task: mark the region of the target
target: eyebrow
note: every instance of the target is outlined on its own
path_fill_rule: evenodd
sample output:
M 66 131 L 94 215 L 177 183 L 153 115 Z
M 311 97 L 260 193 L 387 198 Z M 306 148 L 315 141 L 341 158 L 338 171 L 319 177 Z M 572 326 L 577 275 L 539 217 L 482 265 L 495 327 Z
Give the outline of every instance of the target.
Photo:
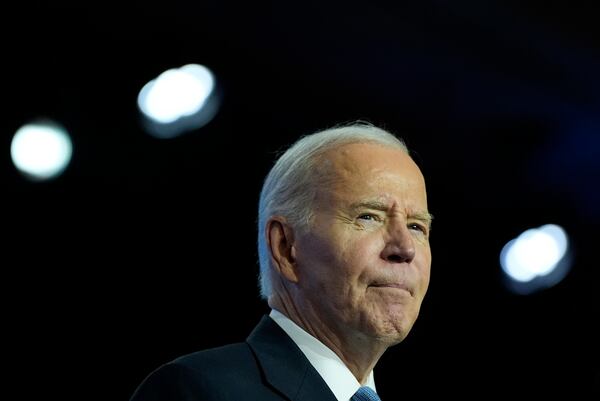
M 418 220 L 423 222 L 426 223 L 429 228 L 431 228 L 431 225 L 434 217 L 431 213 L 427 212 L 419 212 L 417 213 L 413 213 L 408 216 L 410 218 Z
M 380 201 L 374 200 L 368 200 L 354 203 L 350 205 L 351 210 L 366 209 L 370 209 L 383 211 L 387 212 L 389 209 L 388 203 Z M 430 227 L 434 217 L 432 214 L 426 211 L 419 211 L 421 212 L 409 213 L 408 218 L 417 220 L 421 221 L 425 223 Z
M 363 209 L 365 208 L 379 210 L 384 211 L 388 211 L 389 207 L 387 203 L 380 201 L 370 200 L 368 201 L 362 201 L 351 204 L 350 207 L 352 210 Z

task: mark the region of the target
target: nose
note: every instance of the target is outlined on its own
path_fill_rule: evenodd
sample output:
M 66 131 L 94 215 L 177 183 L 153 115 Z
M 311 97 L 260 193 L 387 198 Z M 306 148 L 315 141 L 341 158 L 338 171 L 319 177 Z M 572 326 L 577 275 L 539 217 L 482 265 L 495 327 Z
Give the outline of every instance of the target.
M 393 263 L 410 263 L 414 258 L 416 252 L 414 240 L 410 231 L 404 222 L 398 221 L 394 221 L 388 228 L 384 248 L 382 251 L 381 257 L 387 261 Z

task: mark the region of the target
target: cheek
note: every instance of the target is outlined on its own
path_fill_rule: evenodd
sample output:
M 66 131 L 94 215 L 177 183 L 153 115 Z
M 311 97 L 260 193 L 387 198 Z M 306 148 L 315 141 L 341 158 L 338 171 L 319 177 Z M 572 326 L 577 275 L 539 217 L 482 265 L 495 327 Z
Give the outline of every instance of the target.
M 362 238 L 353 238 L 353 240 L 347 242 L 346 246 L 343 250 L 343 260 L 346 275 L 350 277 L 350 281 L 354 283 L 360 282 L 364 278 L 368 279 L 372 274 L 372 270 L 378 265 L 377 261 L 380 256 L 382 248 L 381 241 L 376 238 L 363 236 Z
M 431 253 L 428 247 L 418 254 L 420 255 L 416 261 L 416 263 L 419 268 L 420 275 L 420 279 L 423 291 L 424 292 L 426 291 L 429 284 L 430 278 L 431 268 L 430 270 L 431 264 Z
M 352 296 L 357 294 L 350 295 L 355 288 L 361 286 L 361 280 L 369 278 L 368 266 L 375 266 L 374 260 L 378 258 L 382 248 L 383 240 L 379 237 L 362 232 L 350 232 L 341 230 L 341 232 L 331 232 L 325 235 L 305 237 L 299 242 L 298 255 L 298 262 L 301 269 L 310 279 L 314 284 L 319 283 L 319 290 L 327 290 Z
M 310 287 L 318 291 L 330 290 L 334 286 L 336 282 L 342 282 L 341 277 L 344 272 L 344 247 L 337 241 L 331 237 L 311 235 L 303 238 L 298 241 L 297 250 L 297 264 L 300 276 L 305 278 L 304 282 L 305 286 Z

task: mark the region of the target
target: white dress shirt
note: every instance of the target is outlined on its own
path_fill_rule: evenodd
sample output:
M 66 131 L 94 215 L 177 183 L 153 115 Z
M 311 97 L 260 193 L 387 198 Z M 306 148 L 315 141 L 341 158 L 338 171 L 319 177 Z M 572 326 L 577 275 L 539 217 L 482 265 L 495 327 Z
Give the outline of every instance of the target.
M 335 396 L 338 401 L 349 401 L 361 385 L 341 359 L 330 349 L 317 339 L 305 331 L 286 316 L 273 308 L 269 316 L 288 334 L 288 336 L 293 340 L 327 384 Z M 375 390 L 373 371 L 371 371 L 365 384 Z

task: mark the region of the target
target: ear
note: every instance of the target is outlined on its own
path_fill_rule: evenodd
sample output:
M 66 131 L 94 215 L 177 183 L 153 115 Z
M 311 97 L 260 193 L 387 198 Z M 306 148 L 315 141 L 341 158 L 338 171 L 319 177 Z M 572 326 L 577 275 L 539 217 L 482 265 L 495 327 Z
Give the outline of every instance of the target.
M 283 278 L 294 283 L 298 283 L 298 277 L 296 269 L 296 252 L 294 244 L 294 229 L 287 223 L 286 219 L 280 216 L 273 216 L 268 220 L 266 229 L 267 243 L 270 250 L 274 268 L 279 274 Z

